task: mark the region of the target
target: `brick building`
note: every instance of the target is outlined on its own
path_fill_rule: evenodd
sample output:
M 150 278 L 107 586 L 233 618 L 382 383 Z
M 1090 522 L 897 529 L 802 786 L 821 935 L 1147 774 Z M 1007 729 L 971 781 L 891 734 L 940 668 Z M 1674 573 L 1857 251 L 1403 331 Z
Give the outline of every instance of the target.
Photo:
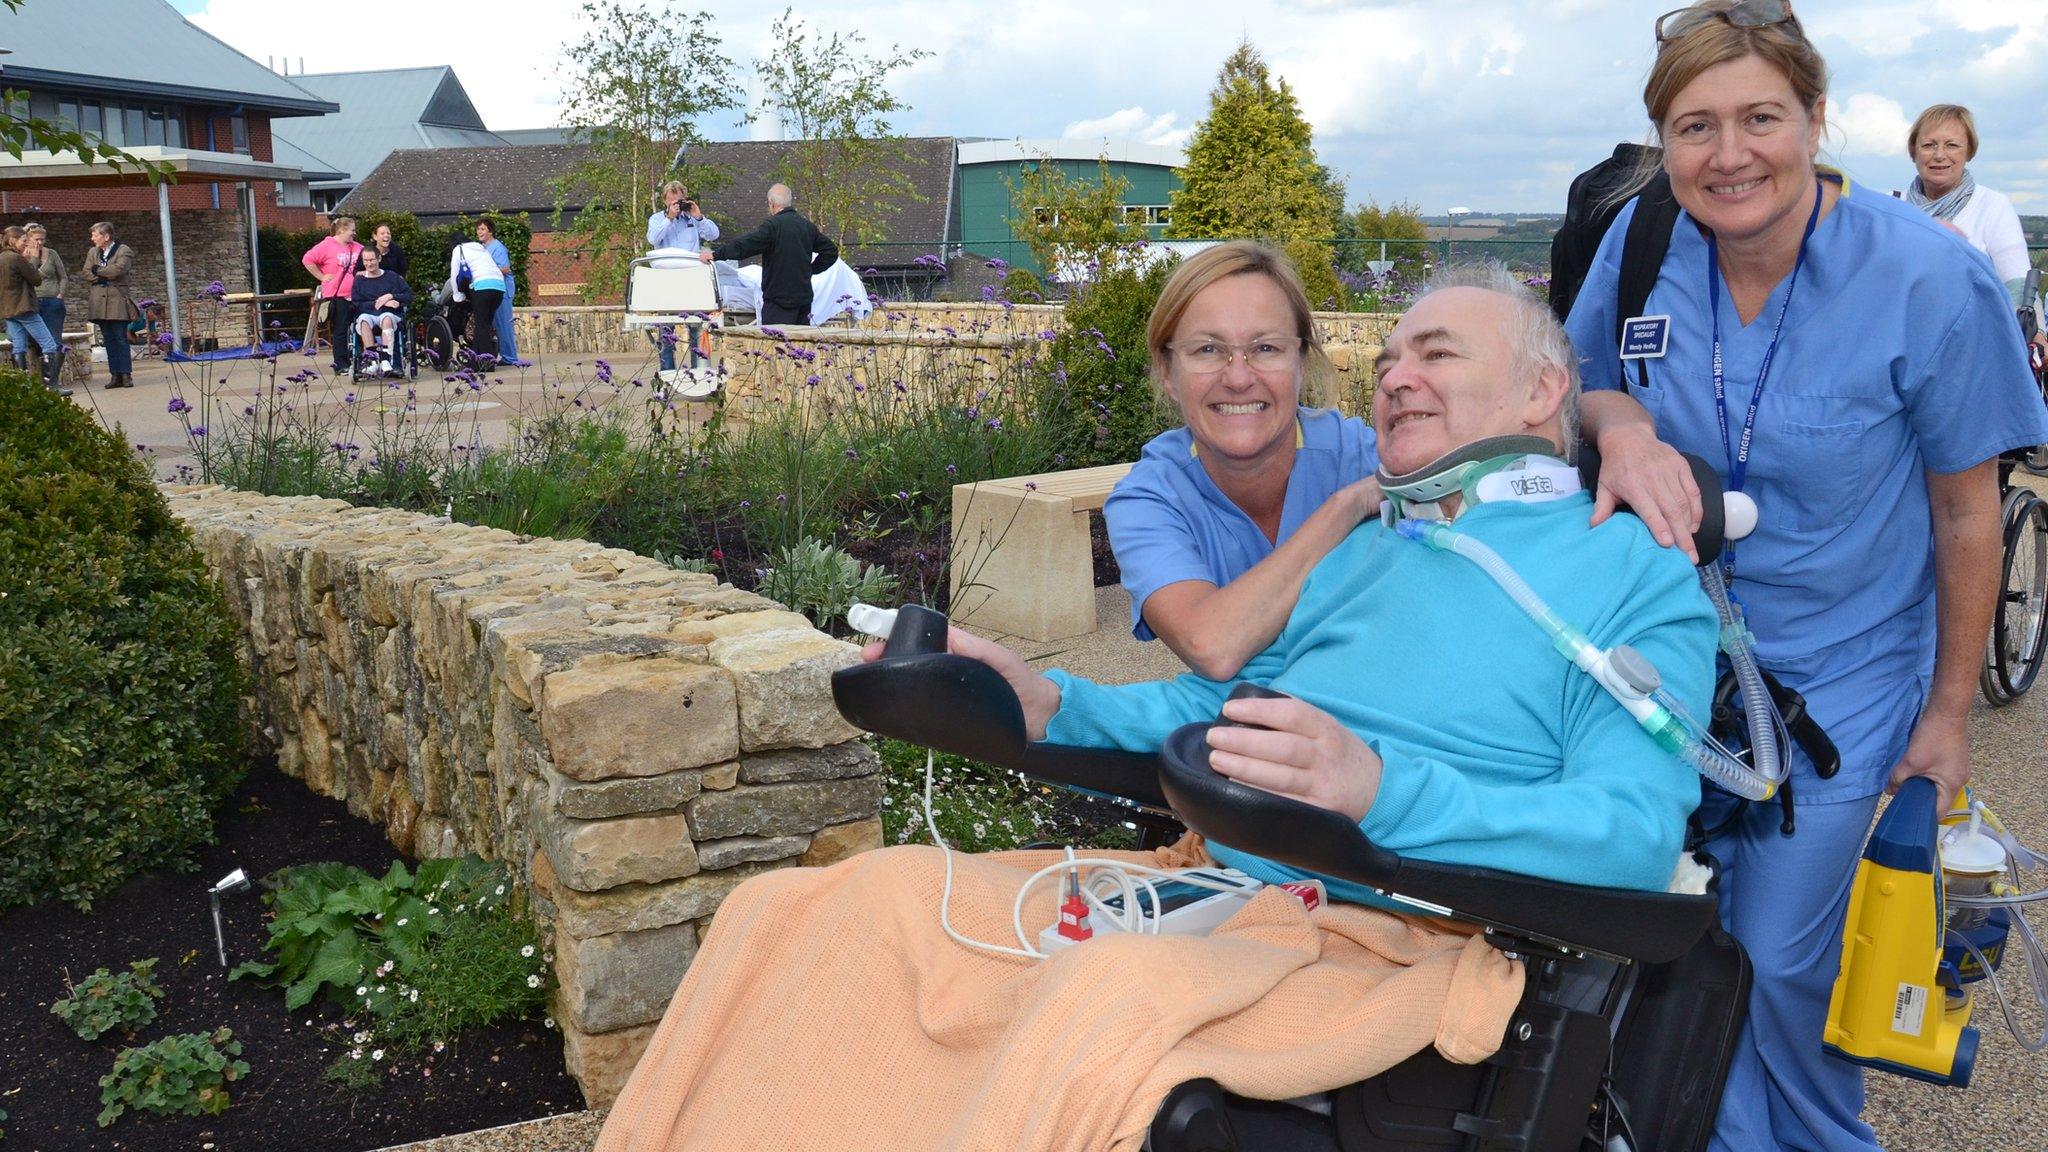
M 272 120 L 331 114 L 339 105 L 314 96 L 195 27 L 163 0 L 95 0 L 89 3 L 39 2 L 0 11 L 0 38 L 11 50 L 0 62 L 0 81 L 19 95 L 12 112 L 60 123 L 170 169 L 173 178 L 155 186 L 138 173 L 85 164 L 73 155 L 27 152 L 18 159 L 0 153 L 0 223 L 42 222 L 58 250 L 75 270 L 83 261 L 90 223 L 106 219 L 136 252 L 133 295 L 163 302 L 177 331 L 201 289 L 216 279 L 232 292 L 255 288 L 253 233 L 259 223 L 303 227 L 315 222 L 307 179 L 333 175 L 332 167 L 299 150 L 280 156 L 272 138 Z M 76 281 L 66 303 L 82 315 L 85 285 Z

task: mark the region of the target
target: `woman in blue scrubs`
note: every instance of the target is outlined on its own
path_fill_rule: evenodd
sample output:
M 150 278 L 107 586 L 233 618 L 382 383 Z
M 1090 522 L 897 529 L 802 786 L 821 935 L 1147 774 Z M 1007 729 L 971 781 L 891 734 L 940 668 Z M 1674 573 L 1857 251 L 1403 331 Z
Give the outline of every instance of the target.
M 1697 496 L 1671 445 L 1715 462 L 1725 484 L 1756 499 L 1761 526 L 1724 557 L 1765 666 L 1804 697 L 1841 752 L 1840 774 L 1823 781 L 1802 753 L 1792 757 L 1797 831 L 1786 837 L 1775 805 L 1746 806 L 1711 789 L 1699 816 L 1722 870 L 1722 920 L 1752 956 L 1756 982 L 1711 1145 L 1719 1150 L 1875 1149 L 1872 1129 L 1861 1121 L 1862 1068 L 1823 1052 L 1822 1037 L 1855 864 L 1880 794 L 1907 776 L 1932 776 L 1946 805 L 1970 775 L 1966 720 L 2000 577 L 1998 453 L 2048 437 L 2007 297 L 1986 263 L 1915 208 L 1814 165 L 1825 121 L 1825 66 L 1783 0 L 1706 0 L 1663 17 L 1645 101 L 1681 213 L 1641 324 L 1662 336 L 1663 354 L 1626 364 L 1618 357 L 1615 291 L 1632 204 L 1610 228 L 1566 326 L 1583 360 L 1585 427 L 1604 457 L 1598 518 L 1618 499 L 1634 506 L 1667 543 L 1697 522 Z
M 1373 429 L 1361 419 L 1301 405 L 1302 396 L 1325 393 L 1333 377 L 1297 273 L 1277 249 L 1239 240 L 1211 247 L 1183 262 L 1170 277 L 1152 314 L 1148 330 L 1153 386 L 1179 407 L 1185 425 L 1154 438 L 1105 503 L 1104 517 L 1133 611 L 1135 636 L 1161 639 L 1194 671 L 1213 680 L 1227 680 L 1279 634 L 1312 567 L 1379 504 Z

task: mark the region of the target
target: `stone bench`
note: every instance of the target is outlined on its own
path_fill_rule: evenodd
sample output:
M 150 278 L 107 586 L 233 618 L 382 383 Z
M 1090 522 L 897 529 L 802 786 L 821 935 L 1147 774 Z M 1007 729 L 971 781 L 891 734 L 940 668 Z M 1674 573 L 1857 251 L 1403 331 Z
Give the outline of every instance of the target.
M 1100 510 L 1115 484 L 1130 471 L 1132 464 L 1120 464 L 955 485 L 952 497 L 951 603 L 954 620 L 1038 642 L 1089 634 L 1097 628 L 1089 515 Z
M 67 350 L 61 374 L 62 382 L 68 386 L 83 385 L 91 379 L 92 372 L 91 343 L 91 331 L 68 331 L 59 335 Z M 40 374 L 42 367 L 41 350 L 31 345 L 28 351 L 30 371 Z M 0 363 L 12 365 L 13 348 L 12 342 L 0 337 Z

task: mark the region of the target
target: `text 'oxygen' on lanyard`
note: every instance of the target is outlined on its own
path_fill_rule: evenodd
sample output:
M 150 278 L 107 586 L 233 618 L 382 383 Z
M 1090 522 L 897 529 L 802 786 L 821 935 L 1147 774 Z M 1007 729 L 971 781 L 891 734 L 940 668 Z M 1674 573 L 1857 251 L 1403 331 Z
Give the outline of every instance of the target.
M 1743 490 L 1759 405 L 1783 330 L 1787 313 L 1807 251 L 1808 243 L 1816 228 L 1822 204 L 1823 189 L 1816 178 L 1813 207 L 1803 233 L 1795 263 L 1771 338 L 1762 358 L 1758 377 L 1747 406 L 1738 441 L 1731 441 L 1726 398 L 1722 344 L 1719 329 L 1720 274 L 1717 241 L 1711 230 L 1707 236 L 1708 282 L 1713 330 L 1712 368 L 1713 387 L 1721 438 L 1729 465 L 1729 489 L 1738 492 Z M 1723 562 L 1732 574 L 1734 549 L 1730 543 Z

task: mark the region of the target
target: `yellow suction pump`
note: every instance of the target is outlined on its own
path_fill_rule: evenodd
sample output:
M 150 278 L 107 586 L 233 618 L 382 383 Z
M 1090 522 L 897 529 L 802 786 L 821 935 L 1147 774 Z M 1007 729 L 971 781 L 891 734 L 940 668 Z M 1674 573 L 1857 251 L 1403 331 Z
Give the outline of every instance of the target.
M 2014 907 L 2048 898 L 2048 889 L 2025 894 L 2018 891 L 2019 870 L 2044 862 L 2010 836 L 1981 802 L 1967 796 L 1967 808 L 1938 817 L 1934 782 L 1919 777 L 1903 783 L 1868 840 L 1853 885 L 1839 973 L 1832 992 L 1824 1043 L 1831 1053 L 1863 1065 L 1938 1084 L 1967 1087 L 1978 1048 L 1978 1030 L 1970 1025 L 1976 984 L 1987 980 L 2016 1039 L 2030 1053 L 2048 1047 L 2048 1032 L 2031 1036 L 2020 1027 L 1997 976 L 2010 933 L 2019 933 L 2037 1000 L 2048 987 L 2048 959 L 2024 918 L 2012 914 Z

